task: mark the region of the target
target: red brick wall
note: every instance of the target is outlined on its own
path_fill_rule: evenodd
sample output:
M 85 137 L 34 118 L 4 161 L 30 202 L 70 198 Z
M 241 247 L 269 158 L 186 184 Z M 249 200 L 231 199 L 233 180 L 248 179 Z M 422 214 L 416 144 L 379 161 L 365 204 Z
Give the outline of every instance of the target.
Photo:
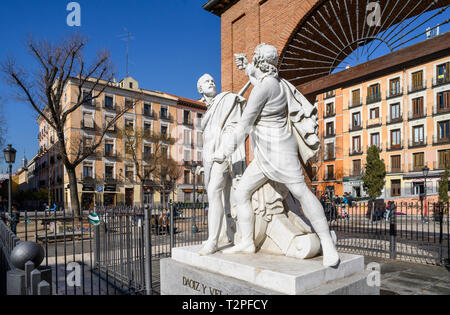
M 253 56 L 253 52 L 255 48 L 259 43 L 264 42 L 275 46 L 281 54 L 289 38 L 302 18 L 319 0 L 241 0 L 222 15 L 222 91 L 232 91 L 236 93 L 246 84 L 247 80 L 243 71 L 238 71 L 234 63 L 234 53 L 246 53 L 250 61 Z

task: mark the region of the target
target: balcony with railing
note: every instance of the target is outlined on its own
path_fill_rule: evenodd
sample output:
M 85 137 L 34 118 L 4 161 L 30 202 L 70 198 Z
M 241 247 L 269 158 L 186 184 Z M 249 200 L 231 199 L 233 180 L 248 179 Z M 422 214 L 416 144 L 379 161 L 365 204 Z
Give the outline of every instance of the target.
M 402 169 L 401 165 L 400 167 L 398 167 L 390 166 L 392 167 L 388 168 L 388 173 L 401 173 L 403 172 Z
M 450 161 L 448 160 L 440 160 L 438 161 L 434 161 L 433 164 L 433 169 L 439 171 L 444 170 L 449 167 L 450 167 Z
M 98 102 L 96 99 L 89 99 L 87 100 L 83 102 L 82 101 L 82 105 L 88 107 L 96 109 L 99 109 Z
M 160 115 L 160 119 L 163 120 L 169 121 L 173 121 L 173 116 L 169 113 L 161 112 Z
M 350 178 L 358 178 L 363 176 L 363 172 L 362 168 L 353 168 L 345 172 L 345 177 Z
M 381 102 L 382 98 L 381 93 L 375 93 L 377 94 L 369 95 L 366 97 L 366 104 L 369 105 L 367 104 L 372 104 L 377 102 Z
M 333 150 L 329 150 L 331 151 L 326 151 L 324 155 L 324 161 L 332 161 L 336 159 L 336 152 Z
M 408 115 L 408 120 L 410 121 L 418 119 L 421 119 L 426 117 L 426 112 L 424 111 L 416 112 L 410 111 Z
M 439 115 L 446 114 L 450 113 L 450 104 L 436 104 L 433 108 L 433 116 L 437 116 Z
M 113 175 L 115 174 L 105 174 L 103 179 L 106 184 L 116 184 L 118 183 L 118 179 Z
M 386 124 L 388 125 L 392 124 L 399 123 L 403 122 L 403 113 L 400 113 L 397 117 L 393 118 L 389 116 L 386 117 Z
M 355 124 L 350 124 L 349 129 L 350 132 L 358 131 L 363 129 L 363 127 L 362 123 L 361 123 L 357 125 Z
M 326 118 L 328 118 L 336 116 L 336 112 L 334 108 L 333 109 L 324 111 L 323 117 Z
M 336 136 L 336 132 L 335 128 L 328 128 L 325 130 L 324 137 L 325 138 L 331 138 Z
M 399 141 L 402 143 L 397 144 L 389 143 L 391 142 L 386 143 L 387 152 L 397 151 L 405 149 L 404 148 L 404 146 L 402 141 Z
M 409 172 L 422 172 L 425 166 L 425 164 L 416 164 L 412 163 L 410 164 L 409 165 Z
M 379 118 L 369 119 L 367 123 L 367 127 L 368 129 L 370 128 L 374 128 L 382 126 L 382 119 L 381 117 L 377 117 Z
M 450 84 L 450 76 L 449 74 L 447 75 L 440 76 L 438 77 L 434 77 L 433 80 L 433 87 L 436 87 L 447 84 Z
M 423 147 L 427 146 L 427 139 L 425 138 L 423 139 L 416 140 L 414 139 L 410 139 L 408 142 L 408 147 L 409 149 L 414 148 Z
M 354 149 L 350 149 L 349 152 L 349 156 L 358 156 L 363 155 L 363 151 L 362 148 L 352 148 Z
M 185 119 L 187 118 L 183 119 L 183 125 L 189 127 L 193 128 L 191 127 L 193 127 L 193 123 L 192 119 Z
M 363 105 L 362 98 L 358 99 L 360 100 L 350 100 L 348 104 L 348 108 L 355 108 Z
M 156 119 L 156 117 L 157 119 L 156 114 L 154 110 L 148 110 L 144 109 L 143 112 L 143 116 L 145 116 L 149 118 Z
M 81 125 L 82 129 L 89 130 L 95 130 L 93 131 L 97 130 L 97 124 L 93 121 L 87 121 L 83 119 L 82 120 Z
M 437 146 L 438 145 L 445 145 L 450 144 L 450 135 L 448 135 L 444 137 L 438 136 L 433 136 L 433 145 Z
M 400 89 L 388 89 L 386 92 L 386 99 L 390 99 L 402 96 L 404 94 L 403 92 L 403 88 L 398 88 Z
M 106 150 L 103 151 L 103 156 L 109 158 L 118 159 L 122 158 L 121 157 L 120 153 L 114 150 L 110 151 Z
M 426 89 L 427 87 L 427 81 L 425 80 L 421 81 L 423 82 L 418 82 L 415 84 L 413 84 L 409 85 L 408 89 L 408 93 L 413 93 L 421 91 Z
M 119 112 L 120 110 L 119 106 L 116 103 L 112 102 L 106 102 L 104 99 L 102 103 L 102 108 L 106 110 L 112 111 Z
M 117 132 L 117 128 L 115 124 L 113 125 L 106 130 L 107 133 L 113 133 Z M 103 125 L 103 129 L 107 128 L 107 123 L 104 123 Z
M 326 100 L 332 98 L 336 96 L 334 89 L 333 91 L 331 91 L 324 93 L 324 100 Z

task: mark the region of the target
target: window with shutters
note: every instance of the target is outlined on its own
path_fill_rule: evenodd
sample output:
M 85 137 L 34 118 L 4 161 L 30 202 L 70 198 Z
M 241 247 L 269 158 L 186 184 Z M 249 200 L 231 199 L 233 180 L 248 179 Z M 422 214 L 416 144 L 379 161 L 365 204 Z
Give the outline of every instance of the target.
M 419 125 L 421 126 L 417 126 L 413 127 L 413 144 L 415 145 L 419 145 L 424 144 L 424 125 Z
M 147 137 L 151 137 L 152 135 L 152 124 L 148 122 L 144 122 L 144 136 Z
M 450 91 L 447 91 L 443 92 L 437 93 L 437 112 L 446 112 L 450 110 Z
M 440 169 L 444 169 L 449 166 L 450 166 L 450 149 L 446 150 L 438 151 L 438 168 Z
M 191 172 L 188 170 L 184 170 L 184 184 L 189 184 L 187 185 L 191 184 Z
M 335 134 L 334 126 L 334 122 L 330 122 L 326 124 L 326 135 L 327 137 L 334 136 Z
M 110 116 L 105 116 L 105 124 L 104 128 L 105 128 L 113 121 L 114 117 Z M 115 124 L 112 124 L 108 129 L 108 131 L 114 131 L 115 129 Z
M 351 106 L 357 106 L 361 104 L 361 94 L 360 89 L 359 89 L 352 91 L 352 102 Z
M 396 197 L 401 196 L 401 180 L 391 180 L 391 195 L 392 197 Z
M 83 178 L 93 178 L 93 163 L 91 162 L 84 162 L 83 165 Z
M 94 127 L 94 117 L 93 113 L 89 112 L 84 112 L 83 115 L 83 127 L 91 129 L 95 128 Z
M 424 167 L 424 153 L 422 152 L 418 153 L 414 153 L 413 156 L 413 170 L 416 171 L 421 171 Z
M 379 101 L 381 101 L 381 93 L 380 84 L 375 84 L 368 87 L 367 96 L 367 104 Z
M 189 150 L 184 150 L 184 161 L 186 162 L 190 162 L 191 160 L 191 151 Z
M 329 180 L 334 180 L 335 176 L 334 175 L 334 165 L 329 165 L 327 166 L 327 170 L 326 179 Z
M 326 108 L 325 117 L 330 117 L 335 115 L 334 103 L 333 102 L 331 103 L 326 104 Z
M 400 107 L 400 103 L 390 104 L 390 114 L 391 122 L 399 121 L 401 118 Z
M 446 141 L 450 139 L 450 120 L 448 120 L 444 121 L 438 122 L 438 141 Z
M 360 176 L 361 174 L 361 160 L 353 160 L 353 174 L 351 175 L 356 176 Z
M 413 118 L 422 117 L 424 116 L 424 99 L 423 97 L 420 97 L 412 99 L 412 106 L 413 114 Z
M 396 79 L 391 79 L 389 83 L 389 94 L 391 97 L 396 96 L 401 94 L 400 78 L 394 78 Z
M 371 142 L 371 146 L 377 146 L 379 150 L 381 149 L 380 140 L 380 134 L 378 133 L 374 133 L 370 135 Z
M 390 147 L 393 149 L 400 148 L 401 146 L 401 130 L 399 129 L 395 129 L 397 130 L 391 130 L 391 140 Z
M 189 130 L 184 130 L 184 144 L 187 145 L 191 145 L 192 140 L 191 137 L 191 131 Z
M 110 157 L 114 155 L 114 140 L 106 139 L 105 142 L 105 156 Z
M 401 172 L 401 155 L 394 155 L 396 156 L 391 156 L 391 172 Z
M 125 178 L 128 180 L 126 181 L 133 182 L 134 180 L 134 166 L 132 165 L 126 165 L 125 168 Z
M 355 113 L 353 113 L 352 116 L 352 126 L 353 128 L 360 127 L 362 126 L 361 121 L 361 113 L 359 112 Z
M 424 88 L 423 71 L 422 70 L 412 73 L 411 78 L 411 91 L 414 91 L 419 90 Z
M 201 148 L 203 147 L 203 133 L 201 132 L 197 132 L 197 146 Z
M 352 138 L 352 141 L 353 153 L 361 153 L 361 136 L 356 136 Z
M 447 62 L 443 64 L 437 66 L 436 71 L 437 76 L 436 80 L 436 84 L 442 84 L 450 82 L 450 62 Z

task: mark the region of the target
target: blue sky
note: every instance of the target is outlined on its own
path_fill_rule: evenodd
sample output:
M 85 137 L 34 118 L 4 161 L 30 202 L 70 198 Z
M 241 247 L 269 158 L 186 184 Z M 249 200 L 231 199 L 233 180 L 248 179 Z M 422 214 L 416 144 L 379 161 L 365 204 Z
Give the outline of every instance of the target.
M 117 79 L 123 78 L 126 73 L 126 43 L 119 38 L 125 32 L 125 28 L 133 34 L 134 40 L 130 42 L 130 74 L 139 81 L 142 88 L 162 91 L 194 99 L 199 98 L 196 88 L 197 79 L 205 72 L 212 74 L 220 87 L 220 18 L 202 9 L 205 0 L 129 0 L 125 1 L 109 0 L 77 0 L 81 7 L 81 27 L 69 27 L 66 22 L 68 12 L 65 7 L 72 1 L 66 0 L 16 0 L 3 3 L 0 9 L 0 61 L 3 62 L 7 56 L 14 56 L 19 64 L 28 67 L 35 67 L 34 61 L 29 55 L 25 47 L 25 40 L 30 33 L 36 38 L 57 41 L 74 32 L 78 32 L 90 40 L 85 53 L 89 57 L 93 57 L 98 50 L 104 48 L 110 49 Z M 4 105 L 3 113 L 7 121 L 7 143 L 11 143 L 19 152 L 14 170 L 18 168 L 24 152 L 29 160 L 36 154 L 38 148 L 36 116 L 31 107 L 14 99 L 10 88 L 0 79 L 0 92 Z M 0 162 L 0 172 L 7 168 Z
M 72 0 L 17 0 L 1 3 L 0 10 L 0 63 L 10 56 L 14 56 L 19 64 L 26 68 L 35 69 L 36 63 L 30 56 L 25 46 L 25 40 L 31 33 L 35 38 L 57 41 L 77 31 L 90 40 L 85 52 L 88 59 L 93 59 L 97 50 L 105 48 L 111 51 L 117 79 L 122 79 L 126 73 L 126 43 L 120 39 L 127 28 L 135 39 L 130 44 L 130 74 L 139 81 L 142 88 L 167 92 L 189 98 L 197 99 L 196 81 L 205 72 L 211 73 L 221 87 L 220 77 L 221 49 L 220 18 L 202 9 L 207 0 L 77 0 L 81 7 L 81 27 L 69 27 L 66 22 L 69 12 L 65 9 Z M 29 160 L 36 154 L 38 148 L 36 115 L 30 106 L 14 99 L 11 88 L 0 78 L 0 95 L 5 106 L 3 113 L 7 122 L 7 143 L 11 143 L 18 151 L 16 170 L 20 165 L 24 152 Z M 430 21 L 416 31 L 412 35 L 422 32 L 429 26 L 434 26 L 449 16 L 448 12 Z M 414 24 L 419 25 L 435 13 L 434 11 L 421 16 Z M 382 45 L 372 58 L 385 54 L 389 51 Z M 407 44 L 409 45 L 425 39 L 424 35 Z M 441 33 L 449 30 L 450 24 L 441 27 Z M 0 172 L 6 169 L 6 165 L 0 161 Z M 352 66 L 355 60 L 349 60 Z

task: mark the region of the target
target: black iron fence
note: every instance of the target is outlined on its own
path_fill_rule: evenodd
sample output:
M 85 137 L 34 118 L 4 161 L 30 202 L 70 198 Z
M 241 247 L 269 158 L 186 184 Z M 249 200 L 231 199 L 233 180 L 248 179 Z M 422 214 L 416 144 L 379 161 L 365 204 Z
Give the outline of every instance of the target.
M 63 211 L 23 212 L 18 215 L 19 220 L 10 221 L 16 225 L 11 229 L 16 231 L 16 238 L 4 229 L 3 239 L 9 240 L 38 242 L 45 250 L 45 257 L 41 266 L 51 270 L 51 293 L 55 295 L 105 295 L 128 294 L 159 294 L 159 258 L 170 257 L 172 248 L 176 247 L 200 244 L 207 239 L 207 206 L 203 204 L 192 205 L 180 204 L 171 204 L 167 206 L 152 206 L 129 208 L 124 207 L 112 208 L 98 207 L 94 213 L 84 212 L 79 216 Z M 350 205 L 324 202 L 325 211 L 330 227 L 337 234 L 339 251 L 404 260 L 420 263 L 441 265 L 450 263 L 449 220 L 449 205 L 426 203 L 396 203 L 377 202 L 354 202 Z M 4 274 L 0 274 L 0 278 L 4 279 Z M 3 246 L 8 251 L 9 246 Z
M 201 244 L 207 237 L 207 208 L 205 204 L 190 205 L 184 204 L 171 204 L 166 206 L 138 207 L 121 207 L 113 208 L 97 207 L 94 213 L 83 212 L 80 216 L 64 211 L 26 211 L 16 214 L 16 219 L 10 222 L 18 238 L 23 241 L 38 242 L 45 250 L 45 258 L 41 265 L 52 269 L 52 295 L 105 295 L 128 294 L 159 294 L 159 259 L 170 256 L 173 247 Z
M 449 217 L 449 205 L 438 203 L 410 203 L 402 202 L 398 203 L 381 201 L 381 202 L 354 203 L 350 206 L 345 204 L 325 203 L 325 210 L 330 228 L 335 231 L 338 237 L 338 250 L 371 256 L 403 260 L 424 264 L 445 265 L 450 264 Z

